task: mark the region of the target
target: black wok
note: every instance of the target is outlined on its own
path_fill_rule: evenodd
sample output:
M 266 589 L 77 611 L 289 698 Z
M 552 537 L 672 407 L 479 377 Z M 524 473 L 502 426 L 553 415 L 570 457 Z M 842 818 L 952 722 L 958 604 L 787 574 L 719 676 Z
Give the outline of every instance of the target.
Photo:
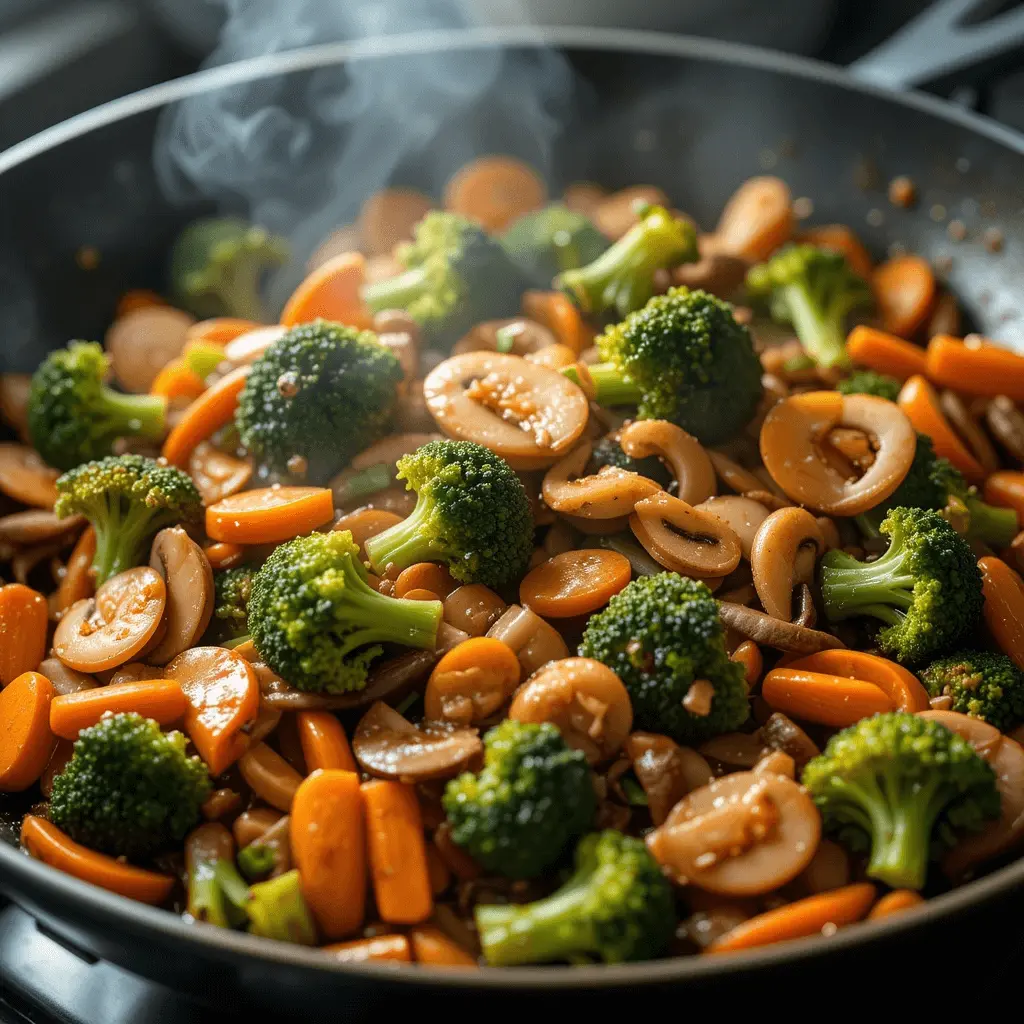
M 977 329 L 1024 347 L 1024 327 L 1018 305 L 1024 284 L 1024 139 L 928 96 L 893 94 L 824 65 L 702 40 L 614 32 L 515 31 L 442 37 L 396 37 L 384 42 L 323 47 L 217 69 L 110 104 L 0 155 L 0 330 L 3 369 L 31 369 L 46 349 L 74 337 L 100 337 L 125 286 L 157 285 L 168 242 L 193 209 L 173 208 L 162 199 L 151 169 L 152 138 L 160 107 L 191 93 L 269 74 L 300 76 L 347 61 L 371 61 L 443 51 L 562 47 L 592 87 L 598 116 L 565 125 L 555 144 L 550 166 L 553 190 L 573 178 L 590 178 L 612 187 L 647 181 L 664 187 L 677 204 L 709 227 L 738 183 L 768 166 L 814 203 L 813 222 L 852 224 L 878 256 L 899 243 L 936 261 L 951 257 L 948 279 Z M 318 952 L 183 923 L 169 913 L 134 904 L 50 869 L 16 851 L 14 826 L 0 845 L 0 889 L 37 916 L 44 927 L 71 947 L 227 1006 L 256 1000 L 311 1012 L 336 1013 L 442 986 L 468 999 L 492 993 L 503 1000 L 573 991 L 572 1000 L 674 986 L 735 994 L 757 979 L 780 984 L 808 970 L 819 981 L 849 976 L 851 959 L 886 970 L 899 957 L 900 976 L 951 948 L 972 950 L 971 962 L 1013 951 L 1004 941 L 1013 912 L 1024 906 L 1024 859 L 933 901 L 914 915 L 846 930 L 828 941 L 805 941 L 729 958 L 694 958 L 613 968 L 537 969 L 467 974 L 340 968 Z M 535 158 L 530 138 L 506 138 L 488 116 L 488 93 L 458 127 L 485 151 L 504 150 Z M 921 200 L 912 211 L 887 204 L 885 183 L 900 173 L 914 177 Z M 429 160 L 432 175 L 450 173 L 465 156 L 453 146 L 448 167 L 441 139 Z M 73 256 L 86 243 L 103 253 L 98 270 L 80 270 Z M 1003 251 L 991 254 L 979 240 L 982 228 L 998 225 L 1005 237 Z M 952 243 L 944 225 L 954 215 L 968 224 L 969 241 Z M 10 824 L 24 807 L 9 797 L 5 809 Z M 415 159 L 403 179 L 417 185 Z

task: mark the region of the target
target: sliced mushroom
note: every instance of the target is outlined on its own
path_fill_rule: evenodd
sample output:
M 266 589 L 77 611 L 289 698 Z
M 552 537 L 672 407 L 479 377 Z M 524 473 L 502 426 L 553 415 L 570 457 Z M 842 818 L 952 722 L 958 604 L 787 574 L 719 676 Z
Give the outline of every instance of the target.
M 475 326 L 452 347 L 452 356 L 481 351 L 498 352 L 499 335 L 510 347 L 504 350 L 514 355 L 525 357 L 557 343 L 557 338 L 549 329 L 534 321 L 521 317 L 486 321 Z
M 824 538 L 816 519 L 804 509 L 791 507 L 772 512 L 761 524 L 752 544 L 750 562 L 754 585 L 765 611 L 774 617 L 789 620 L 793 619 L 792 603 L 793 589 L 799 583 L 807 583 L 813 579 L 817 559 L 825 550 Z
M 983 468 L 986 474 L 996 471 L 1000 466 L 999 458 L 990 440 L 958 394 L 950 390 L 943 390 L 939 396 L 940 406 L 955 431 L 964 442 L 971 453 Z
M 0 542 L 15 545 L 34 545 L 67 538 L 81 530 L 85 523 L 84 517 L 75 515 L 59 520 L 54 513 L 40 509 L 30 509 L 0 518 Z
M 781 620 L 742 605 L 723 601 L 719 603 L 720 617 L 725 625 L 747 639 L 781 650 L 807 654 L 829 649 L 846 647 L 841 640 L 830 634 Z
M 724 484 L 732 490 L 741 495 L 747 492 L 756 491 L 763 488 L 763 482 L 752 473 L 724 453 L 710 448 L 707 453 L 717 475 Z
M 166 632 L 159 645 L 148 653 L 147 660 L 156 665 L 164 665 L 199 641 L 208 627 L 214 611 L 214 586 L 213 573 L 205 553 L 180 527 L 171 527 L 160 531 L 154 539 L 151 550 L 150 564 L 164 579 L 167 587 Z
M 55 694 L 62 696 L 95 688 L 99 685 L 98 681 L 92 676 L 68 667 L 57 658 L 51 656 L 40 663 L 38 671 L 50 681 Z
M 676 425 L 665 420 L 637 420 L 624 427 L 619 436 L 620 447 L 630 457 L 640 459 L 655 456 L 667 463 L 676 481 L 676 497 L 692 505 L 696 505 L 712 497 L 717 491 L 716 473 L 708 454 L 698 440 Z
M 17 443 L 0 443 L 0 491 L 22 504 L 37 508 L 52 509 L 57 497 L 55 483 L 60 473 L 45 464 L 32 448 Z
M 196 447 L 189 459 L 188 471 L 196 486 L 205 505 L 212 505 L 241 491 L 250 480 L 253 471 L 252 462 L 223 453 L 207 441 L 202 441 Z
M 119 383 L 129 392 L 147 393 L 160 370 L 181 353 L 189 327 L 196 321 L 187 313 L 166 305 L 150 305 L 127 313 L 115 320 L 106 333 L 105 347 L 110 356 L 113 372 Z
M 508 607 L 502 598 L 482 584 L 467 584 L 457 588 L 444 599 L 444 621 L 472 636 L 484 636 Z
M 997 439 L 1016 460 L 1024 463 L 1024 415 L 1009 397 L 999 396 L 989 401 L 986 408 L 986 423 Z
M 582 475 L 591 455 L 592 447 L 589 442 L 584 442 L 548 470 L 543 479 L 542 494 L 545 504 L 560 514 L 604 521 L 630 515 L 638 502 L 660 492 L 660 486 L 648 477 L 613 466 L 605 466 L 596 474 Z
M 707 577 L 724 577 L 740 563 L 742 552 L 739 538 L 726 522 L 714 515 L 699 511 L 683 501 L 664 492 L 660 492 L 637 503 L 630 518 L 630 525 L 634 534 L 648 553 L 664 567 L 688 576 Z
M 713 773 L 706 760 L 695 750 L 680 746 L 667 736 L 645 732 L 635 732 L 625 741 L 625 752 L 632 762 L 632 769 L 647 797 L 650 816 L 655 826 L 662 825 L 674 806 L 684 797 L 695 790 L 707 785 L 713 780 Z
M 712 496 L 694 507 L 698 510 L 712 514 L 723 520 L 735 533 L 739 539 L 743 558 L 750 560 L 753 541 L 759 527 L 770 514 L 770 510 L 763 504 L 751 498 L 740 495 Z
M 542 468 L 550 465 L 576 443 L 587 423 L 589 408 L 585 394 L 562 374 L 511 355 L 478 352 L 456 356 L 444 361 L 426 377 L 423 387 L 426 405 L 439 428 L 450 437 L 480 443 L 504 458 L 516 469 Z
M 678 885 L 692 884 L 704 890 L 727 896 L 750 896 L 764 894 L 785 885 L 806 868 L 815 854 L 821 835 L 820 815 L 805 790 L 791 779 L 772 773 L 737 772 L 715 781 L 681 799 L 664 823 L 646 838 L 649 850 Z
M 502 641 L 515 651 L 527 678 L 549 662 L 567 657 L 569 653 L 565 640 L 556 629 L 530 609 L 513 604 L 509 606 L 485 635 Z
M 792 757 L 798 771 L 802 771 L 806 764 L 820 753 L 819 748 L 802 729 L 785 715 L 779 712 L 774 712 L 761 728 L 760 733 L 765 743 L 774 750 L 782 751 Z
M 100 587 L 95 597 L 77 602 L 67 612 L 58 624 L 54 635 L 54 653 L 64 664 L 83 672 L 92 673 L 115 668 L 132 660 L 144 650 L 161 626 L 166 603 L 166 587 L 161 576 L 150 567 L 138 567 L 115 576 Z
M 166 678 L 162 668 L 145 664 L 139 661 L 132 661 L 114 670 L 106 685 L 115 685 L 125 683 Z
M 482 753 L 482 745 L 476 728 L 453 727 L 439 723 L 428 723 L 424 728 L 417 728 L 391 707 L 378 700 L 363 717 L 354 734 L 352 746 L 354 755 L 363 770 L 377 777 L 412 782 L 454 777 Z

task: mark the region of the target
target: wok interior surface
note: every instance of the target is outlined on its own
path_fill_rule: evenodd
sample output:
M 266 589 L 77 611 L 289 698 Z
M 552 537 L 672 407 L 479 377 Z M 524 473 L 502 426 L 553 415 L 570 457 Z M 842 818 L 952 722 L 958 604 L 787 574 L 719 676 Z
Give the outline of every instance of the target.
M 677 40 L 672 54 L 571 48 L 573 64 L 587 84 L 575 118 L 558 132 L 548 156 L 529 132 L 510 133 L 488 113 L 494 91 L 485 92 L 425 150 L 408 152 L 391 180 L 437 194 L 446 178 L 476 153 L 507 152 L 547 168 L 552 193 L 571 180 L 591 179 L 611 188 L 644 182 L 660 186 L 705 229 L 713 225 L 724 203 L 740 182 L 758 172 L 777 174 L 814 205 L 810 223 L 849 223 L 877 256 L 901 245 L 948 269 L 947 279 L 976 329 L 1024 350 L 1024 325 L 1013 294 L 1024 272 L 1024 145 L 994 127 L 980 129 L 968 116 L 940 114 L 938 103 L 898 100 L 851 86 L 835 71 L 700 41 Z M 534 993 L 555 987 L 624 989 L 639 984 L 730 985 L 738 972 L 827 970 L 852 949 L 883 959 L 912 934 L 921 952 L 952 937 L 979 944 L 992 937 L 990 910 L 1013 896 L 1024 880 L 1024 861 L 935 901 L 911 919 L 851 930 L 827 943 L 801 942 L 735 958 L 694 958 L 619 968 L 486 971 L 465 977 L 339 968 L 317 953 L 185 925 L 167 913 L 129 903 L 23 858 L 16 850 L 16 826 L 25 801 L 0 800 L 0 885 L 74 946 L 201 995 L 233 990 L 283 1005 L 338 1008 L 337 999 L 381 995 L 383 978 L 394 992 L 440 985 Z M 76 137 L 0 173 L 0 330 L 4 339 L 0 370 L 32 370 L 46 351 L 75 337 L 101 338 L 119 295 L 128 287 L 161 287 L 164 257 L 176 233 L 203 205 L 174 207 L 163 198 L 153 168 L 153 140 L 160 110 L 148 108 Z M 888 204 L 885 185 L 898 174 L 916 181 L 919 201 L 907 211 Z M 286 94 L 302 96 L 305 76 L 325 73 L 318 69 L 292 71 Z M 1002 229 L 1003 251 L 991 253 L 980 239 L 988 226 Z M 946 226 L 953 217 L 966 223 L 968 240 L 952 242 Z M 83 245 L 100 253 L 97 267 L 82 268 Z M 345 72 L 330 61 L 330 75 Z

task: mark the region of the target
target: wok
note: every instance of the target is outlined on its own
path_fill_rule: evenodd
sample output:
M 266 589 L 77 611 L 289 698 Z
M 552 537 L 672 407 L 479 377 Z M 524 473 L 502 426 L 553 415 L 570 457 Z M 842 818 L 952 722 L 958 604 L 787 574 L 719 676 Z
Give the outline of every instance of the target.
M 934 261 L 951 256 L 948 279 L 977 329 L 1024 348 L 1024 329 L 1018 305 L 1024 272 L 1024 139 L 971 114 L 923 95 L 900 95 L 814 62 L 703 40 L 611 31 L 511 30 L 405 37 L 311 48 L 218 68 L 128 97 L 62 124 L 0 155 L 0 331 L 3 369 L 31 369 L 46 350 L 73 337 L 100 337 L 123 287 L 159 283 L 163 257 L 176 230 L 196 209 L 170 206 L 162 197 L 152 171 L 152 141 L 160 109 L 190 95 L 272 75 L 300 79 L 351 62 L 425 59 L 427 55 L 479 52 L 528 53 L 541 46 L 563 48 L 593 90 L 594 114 L 563 125 L 547 166 L 554 190 L 580 176 L 614 187 L 640 182 L 656 183 L 704 226 L 709 226 L 740 181 L 769 167 L 815 205 L 813 221 L 852 224 L 878 256 L 900 243 Z M 547 1007 L 560 993 L 574 1002 L 671 987 L 738 996 L 750 982 L 781 984 L 809 971 L 818 982 L 849 977 L 850 960 L 886 969 L 897 955 L 905 978 L 909 963 L 940 962 L 947 948 L 972 949 L 974 963 L 1003 949 L 1011 912 L 1024 904 L 1024 859 L 932 901 L 916 913 L 846 930 L 827 941 L 802 941 L 731 957 L 692 958 L 620 967 L 435 973 L 374 967 L 342 968 L 318 952 L 185 923 L 169 913 L 139 905 L 89 886 L 21 855 L 15 847 L 16 821 L 25 804 L 6 798 L 7 843 L 0 842 L 0 889 L 36 916 L 42 928 L 85 957 L 99 957 L 224 1006 L 254 1002 L 311 1013 L 354 1012 L 366 1004 L 445 990 L 469 1000 L 542 998 Z M 494 93 L 483 93 L 456 127 L 458 139 L 471 138 L 481 152 L 502 150 L 537 159 L 531 137 L 507 137 L 486 111 Z M 430 159 L 412 159 L 402 181 L 433 188 L 466 157 L 451 138 L 435 140 Z M 986 38 L 962 36 L 938 42 L 962 64 L 1020 38 L 1024 23 L 1017 17 Z M 902 65 L 922 81 L 926 70 L 891 51 L 861 69 L 892 85 Z M 916 180 L 920 200 L 910 211 L 886 203 L 885 182 L 902 173 Z M 81 269 L 73 255 L 85 243 L 103 253 L 98 269 Z M 997 225 L 1006 241 L 995 254 L 978 241 L 982 228 Z M 950 242 L 944 222 L 955 215 L 968 225 L 968 241 Z M 966 5 L 938 4 L 946 18 Z M 925 27 L 940 34 L 949 28 L 934 18 Z M 421 163 L 435 178 L 416 178 Z

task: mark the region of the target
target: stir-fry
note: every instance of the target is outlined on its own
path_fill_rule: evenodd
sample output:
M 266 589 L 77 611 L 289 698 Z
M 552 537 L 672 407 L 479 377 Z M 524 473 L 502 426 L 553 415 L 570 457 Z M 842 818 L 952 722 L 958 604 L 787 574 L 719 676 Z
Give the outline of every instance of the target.
M 0 444 L 0 560 L 0 791 L 25 794 L 21 842 L 27 854 L 86 881 L 212 927 L 321 948 L 325 958 L 460 967 L 618 962 L 746 950 L 905 912 L 1019 853 L 1024 844 L 1024 473 L 1024 357 L 962 331 L 957 304 L 922 257 L 900 254 L 877 267 L 850 227 L 802 225 L 783 181 L 746 181 L 707 234 L 647 185 L 612 194 L 581 183 L 550 204 L 540 178 L 512 158 L 487 157 L 459 171 L 439 206 L 413 190 L 387 189 L 368 200 L 358 224 L 327 238 L 273 324 L 261 290 L 266 273 L 288 262 L 286 242 L 237 219 L 191 223 L 173 246 L 165 292 L 126 292 L 103 344 L 76 340 L 48 356 L 32 377 L 3 377 L 0 410 L 20 440 Z

